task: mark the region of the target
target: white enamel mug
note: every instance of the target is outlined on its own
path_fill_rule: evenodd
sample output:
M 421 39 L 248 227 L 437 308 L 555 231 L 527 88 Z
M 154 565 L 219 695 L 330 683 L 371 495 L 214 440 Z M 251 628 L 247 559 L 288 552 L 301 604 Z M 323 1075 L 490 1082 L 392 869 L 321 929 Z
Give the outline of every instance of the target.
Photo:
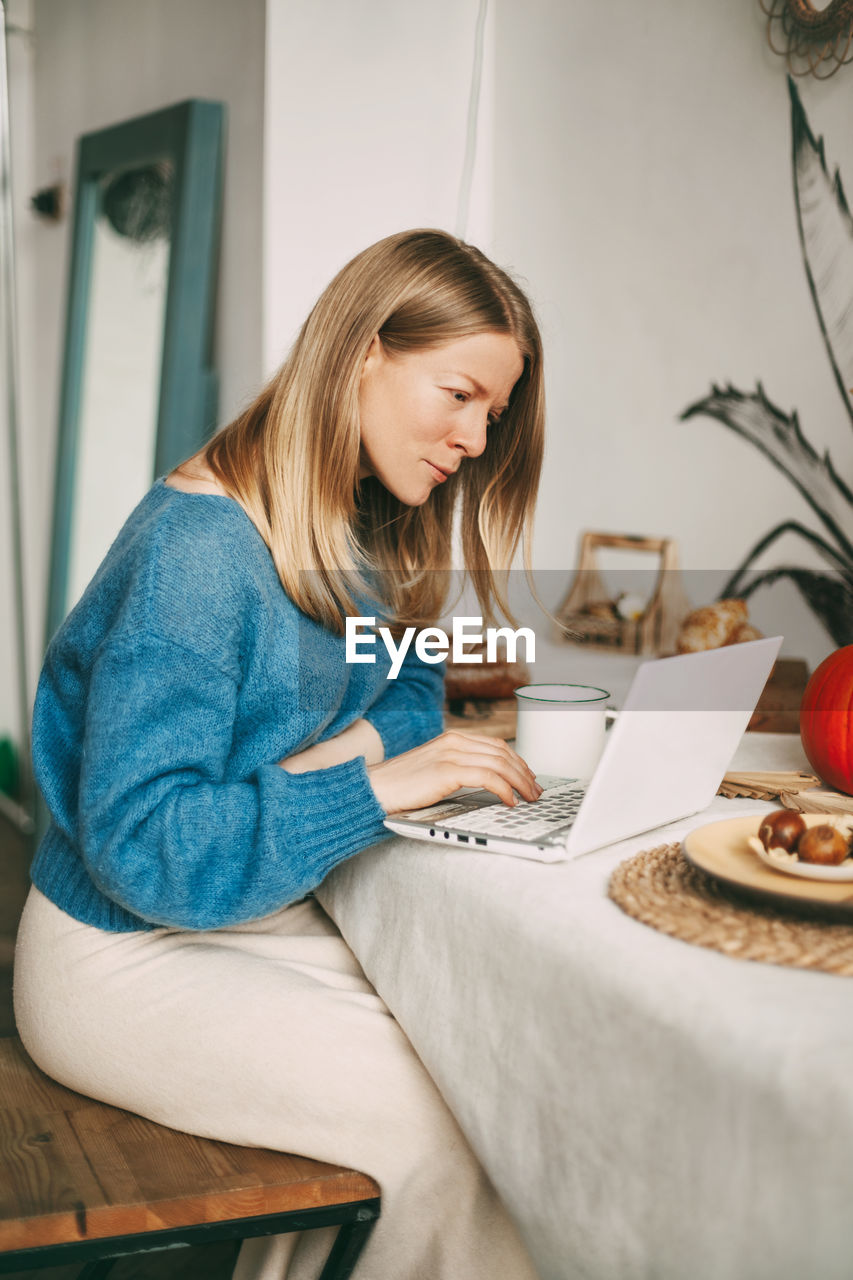
M 594 772 L 605 746 L 606 705 L 611 693 L 598 687 L 574 684 L 532 684 L 515 689 L 517 704 L 517 725 L 515 749 L 536 775 L 544 774 L 587 781 Z

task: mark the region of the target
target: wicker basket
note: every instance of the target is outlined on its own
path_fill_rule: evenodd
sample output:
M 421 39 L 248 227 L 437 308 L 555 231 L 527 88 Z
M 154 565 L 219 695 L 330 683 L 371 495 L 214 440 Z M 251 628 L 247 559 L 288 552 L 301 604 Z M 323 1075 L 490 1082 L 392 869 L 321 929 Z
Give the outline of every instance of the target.
M 679 570 L 676 544 L 672 539 L 585 531 L 581 537 L 580 556 L 571 587 L 556 611 L 558 622 L 557 635 L 559 639 L 589 647 L 641 654 L 674 652 L 679 626 L 691 607 L 684 590 Z M 603 547 L 648 552 L 658 556 L 658 575 L 654 590 L 640 618 L 623 618 L 618 616 L 600 574 L 596 551 Z

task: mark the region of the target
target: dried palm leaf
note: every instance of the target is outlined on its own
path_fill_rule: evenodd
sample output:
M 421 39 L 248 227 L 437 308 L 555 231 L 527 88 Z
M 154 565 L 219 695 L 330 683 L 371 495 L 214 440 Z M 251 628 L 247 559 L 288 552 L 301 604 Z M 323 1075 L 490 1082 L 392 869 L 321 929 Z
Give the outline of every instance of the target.
M 759 574 L 741 586 L 739 594 L 743 598 L 748 598 L 758 587 L 768 586 L 782 579 L 790 580 L 829 633 L 836 645 L 841 647 L 850 643 L 853 638 L 853 585 L 850 575 L 838 575 L 832 576 L 792 566 L 779 566 Z
M 713 417 L 755 445 L 797 488 L 844 551 L 846 558 L 853 559 L 853 543 L 848 532 L 853 528 L 853 493 L 836 471 L 828 452 L 821 457 L 802 433 L 796 412 L 787 415 L 770 401 L 759 382 L 756 392 L 746 394 L 729 385 L 725 390 L 713 385 L 711 394 L 689 406 L 681 415 L 681 421 L 699 415 Z
M 726 773 L 717 793 L 730 798 L 743 797 L 771 800 L 784 794 L 795 794 L 819 785 L 820 779 L 815 775 L 800 771 L 731 771 Z
M 831 791 L 814 790 L 790 793 L 784 792 L 780 796 L 783 806 L 804 813 L 849 814 L 853 812 L 853 796 Z
M 726 583 L 721 596 L 747 596 L 757 589 L 787 577 L 792 582 L 839 646 L 853 641 L 853 493 L 835 469 L 828 452 L 820 456 L 801 431 L 795 410 L 789 415 L 770 402 L 759 382 L 755 393 L 713 386 L 711 394 L 689 406 L 681 415 L 682 420 L 702 414 L 715 418 L 757 447 L 797 488 L 829 534 L 832 542 L 792 520 L 785 520 L 763 536 Z M 793 172 L 799 232 L 808 283 L 838 389 L 852 418 L 851 388 L 853 384 L 853 222 L 838 171 L 830 178 L 825 159 L 823 141 L 813 135 L 793 80 L 788 80 L 792 114 Z M 805 539 L 835 571 L 835 575 L 783 565 L 745 578 L 759 556 L 785 531 Z
M 853 222 L 838 169 L 831 177 L 827 169 L 823 139 L 816 139 L 811 130 L 794 81 L 789 76 L 788 83 L 792 112 L 793 170 L 799 232 L 808 282 L 837 385 L 848 413 L 853 417 L 850 389 L 853 384 Z

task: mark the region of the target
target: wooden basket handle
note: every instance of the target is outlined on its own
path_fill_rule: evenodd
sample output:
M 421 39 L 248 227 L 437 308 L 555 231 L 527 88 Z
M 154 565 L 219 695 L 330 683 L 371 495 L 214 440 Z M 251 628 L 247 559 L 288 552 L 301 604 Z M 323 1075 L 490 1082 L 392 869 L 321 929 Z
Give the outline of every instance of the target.
M 677 546 L 671 538 L 649 537 L 641 535 L 604 533 L 587 531 L 582 534 L 579 560 L 577 568 L 579 573 L 591 574 L 597 567 L 596 549 L 600 547 L 645 551 L 655 553 L 661 558 L 659 566 L 661 573 L 676 569 L 678 565 Z
M 669 544 L 671 540 L 667 538 L 655 538 L 641 535 L 589 532 L 585 532 L 582 537 L 582 550 L 587 547 L 591 549 L 598 547 L 609 547 L 621 549 L 632 549 L 651 552 L 662 553 Z

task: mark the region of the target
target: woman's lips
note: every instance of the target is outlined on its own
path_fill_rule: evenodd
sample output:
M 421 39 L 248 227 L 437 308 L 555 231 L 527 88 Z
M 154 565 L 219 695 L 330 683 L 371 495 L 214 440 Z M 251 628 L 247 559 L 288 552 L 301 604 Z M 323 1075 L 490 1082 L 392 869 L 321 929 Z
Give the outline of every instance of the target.
M 439 468 L 427 460 L 426 461 L 436 479 L 440 482 L 444 482 L 448 477 L 450 473 L 444 471 Z

